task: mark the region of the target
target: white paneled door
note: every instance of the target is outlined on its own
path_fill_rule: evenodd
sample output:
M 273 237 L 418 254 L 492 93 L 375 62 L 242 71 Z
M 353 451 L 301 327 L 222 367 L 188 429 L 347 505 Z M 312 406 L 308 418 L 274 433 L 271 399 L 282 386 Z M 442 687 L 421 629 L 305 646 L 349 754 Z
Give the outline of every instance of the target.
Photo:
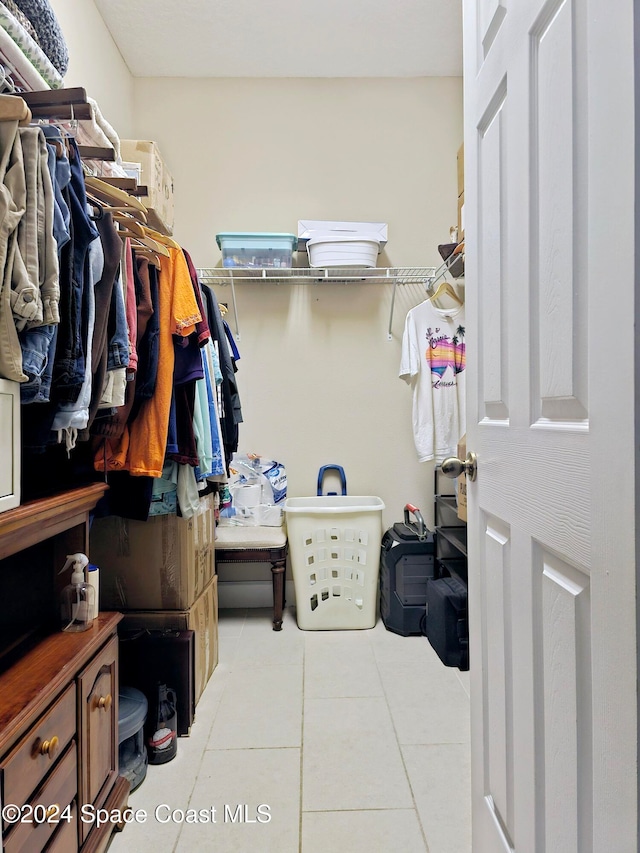
M 634 265 L 635 261 L 634 40 L 633 0 L 464 0 L 465 98 L 465 186 L 468 377 L 467 449 L 478 453 L 478 479 L 469 485 L 469 580 L 471 655 L 474 853 L 514 850 L 523 853 L 622 853 L 637 849 L 636 609 Z

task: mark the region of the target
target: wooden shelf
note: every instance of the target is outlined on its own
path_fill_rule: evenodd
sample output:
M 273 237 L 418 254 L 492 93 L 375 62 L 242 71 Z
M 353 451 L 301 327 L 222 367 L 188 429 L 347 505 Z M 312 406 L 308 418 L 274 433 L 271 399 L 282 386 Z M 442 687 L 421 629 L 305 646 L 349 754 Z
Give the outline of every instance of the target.
M 95 483 L 87 486 L 71 490 L 38 500 L 27 502 L 16 508 L 0 514 L 0 560 L 56 535 L 70 528 L 86 522 L 88 512 L 93 509 L 108 487 L 106 483 Z

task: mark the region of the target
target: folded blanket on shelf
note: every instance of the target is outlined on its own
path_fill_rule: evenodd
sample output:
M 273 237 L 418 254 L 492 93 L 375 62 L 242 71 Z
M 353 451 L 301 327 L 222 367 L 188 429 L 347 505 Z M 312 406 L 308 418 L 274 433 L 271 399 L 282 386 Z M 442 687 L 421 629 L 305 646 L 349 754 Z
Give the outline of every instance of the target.
M 52 88 L 60 88 L 62 84 L 62 77 L 39 46 L 4 4 L 0 1 L 0 61 L 11 75 L 20 78 L 15 82 L 27 89 L 34 90 Z
M 4 0 L 4 4 L 6 8 L 24 28 L 37 44 L 39 44 L 39 39 L 34 27 L 27 17 L 13 0 Z
M 68 68 L 69 60 L 68 51 L 64 36 L 49 0 L 13 0 L 31 22 L 38 36 L 39 42 L 45 54 L 59 73 L 64 76 Z

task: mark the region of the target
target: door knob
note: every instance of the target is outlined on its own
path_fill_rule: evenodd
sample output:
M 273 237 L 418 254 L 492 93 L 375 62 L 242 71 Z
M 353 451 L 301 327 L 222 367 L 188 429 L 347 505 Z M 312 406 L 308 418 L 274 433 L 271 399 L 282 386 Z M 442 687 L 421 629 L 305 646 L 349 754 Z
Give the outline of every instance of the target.
M 448 477 L 454 479 L 458 477 L 462 474 L 465 473 L 470 481 L 475 481 L 477 474 L 477 455 L 473 452 L 468 452 L 464 461 L 456 457 L 448 457 L 442 462 L 441 469 L 443 474 Z

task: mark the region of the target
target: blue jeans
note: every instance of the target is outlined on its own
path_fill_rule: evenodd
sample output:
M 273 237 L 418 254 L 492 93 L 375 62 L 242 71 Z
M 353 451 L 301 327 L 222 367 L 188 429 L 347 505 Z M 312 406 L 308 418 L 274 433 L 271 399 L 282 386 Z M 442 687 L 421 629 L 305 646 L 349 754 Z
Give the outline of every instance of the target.
M 22 350 L 23 370 L 29 380 L 20 386 L 21 404 L 49 402 L 58 328 L 57 324 L 50 324 L 25 330 L 19 335 Z
M 86 331 L 83 327 L 83 307 L 85 267 L 89 244 L 100 235 L 87 213 L 87 203 L 81 164 L 75 140 L 71 139 L 70 159 L 71 179 L 65 199 L 69 204 L 72 219 L 71 240 L 63 249 L 60 273 L 60 323 L 53 379 L 56 401 L 64 405 L 76 402 L 84 380 L 85 372 Z
M 49 402 L 58 330 L 57 324 L 43 326 L 24 330 L 20 335 L 24 372 L 28 377 L 28 381 L 20 386 L 21 400 L 22 404 Z M 59 259 L 62 248 L 70 241 L 70 212 L 62 194 L 71 179 L 70 167 L 59 128 L 52 126 L 42 127 L 45 137 L 49 140 L 60 142 L 58 146 L 48 144 L 48 168 L 51 176 L 54 194 L 54 210 L 53 233 L 57 243 Z
M 112 370 L 122 367 L 127 367 L 129 363 L 129 344 L 125 305 L 121 275 L 117 274 L 112 293 L 110 320 L 108 331 L 109 336 L 107 350 L 107 370 Z

